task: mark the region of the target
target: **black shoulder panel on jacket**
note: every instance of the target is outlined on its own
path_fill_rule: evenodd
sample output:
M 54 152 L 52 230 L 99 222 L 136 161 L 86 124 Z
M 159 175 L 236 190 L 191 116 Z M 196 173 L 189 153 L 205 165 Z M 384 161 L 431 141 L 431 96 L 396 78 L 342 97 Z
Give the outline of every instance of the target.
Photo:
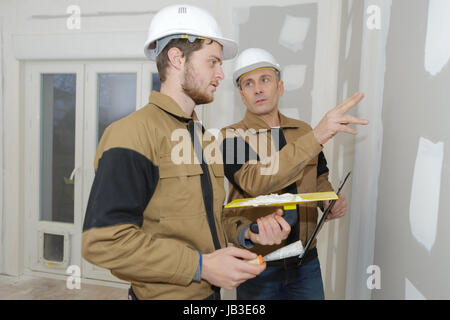
M 254 151 L 246 141 L 240 137 L 233 138 L 228 138 L 223 140 L 221 145 L 222 157 L 223 155 L 224 171 L 225 175 L 230 182 L 242 193 L 242 190 L 236 183 L 234 179 L 234 174 L 241 169 L 242 165 L 251 160 L 261 161 L 258 154 Z
M 318 157 L 317 173 L 317 177 L 318 177 L 323 174 L 327 172 L 329 172 L 329 170 L 327 166 L 327 162 L 323 152 L 320 152 L 319 156 Z
M 113 148 L 103 153 L 99 161 L 97 170 L 91 190 L 83 227 L 83 231 L 93 228 L 104 227 L 122 224 L 134 224 L 141 227 L 143 220 L 143 213 L 151 198 L 158 182 L 159 176 L 158 168 L 147 158 L 134 150 L 121 148 Z

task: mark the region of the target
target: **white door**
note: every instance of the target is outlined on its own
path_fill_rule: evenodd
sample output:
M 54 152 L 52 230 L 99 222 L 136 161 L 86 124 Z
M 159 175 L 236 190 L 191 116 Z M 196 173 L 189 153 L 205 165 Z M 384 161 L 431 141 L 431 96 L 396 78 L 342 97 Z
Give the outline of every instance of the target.
M 25 242 L 25 265 L 29 270 L 64 274 L 68 264 L 80 265 L 82 209 L 82 198 L 81 169 L 83 165 L 83 134 L 82 121 L 84 117 L 83 98 L 83 90 L 84 74 L 83 65 L 66 63 L 34 63 L 25 65 L 25 139 L 24 158 L 25 172 L 24 176 Z
M 91 264 L 81 258 L 81 241 L 82 225 L 91 187 L 94 177 L 94 158 L 98 142 L 105 128 L 111 123 L 146 105 L 152 89 L 159 90 L 160 85 L 155 64 L 146 62 L 121 62 L 74 63 L 26 62 L 25 67 L 25 165 L 24 183 L 25 187 L 25 265 L 27 270 L 60 274 L 64 274 L 68 265 L 78 265 L 81 269 L 81 277 L 109 281 L 122 281 L 112 276 L 109 271 Z
M 84 140 L 84 162 L 85 164 L 83 172 L 84 180 L 83 197 L 84 201 L 83 212 L 85 211 L 89 197 L 90 190 L 94 179 L 94 160 L 98 142 L 106 127 L 111 123 L 133 112 L 142 105 L 141 85 L 142 81 L 142 66 L 137 63 L 132 63 L 112 64 L 106 63 L 104 64 L 90 64 L 86 65 L 86 93 L 85 97 L 86 115 L 84 122 L 84 129 L 85 133 Z M 82 265 L 83 275 L 88 278 L 115 281 L 120 281 L 107 270 L 91 264 L 83 259 Z

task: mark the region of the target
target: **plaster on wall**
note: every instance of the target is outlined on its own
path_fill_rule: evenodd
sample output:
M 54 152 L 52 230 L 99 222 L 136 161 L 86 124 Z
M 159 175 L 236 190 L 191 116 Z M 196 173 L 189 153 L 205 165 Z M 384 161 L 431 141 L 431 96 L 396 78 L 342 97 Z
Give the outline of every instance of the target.
M 303 49 L 303 45 L 309 30 L 310 22 L 309 18 L 296 17 L 287 15 L 284 21 L 283 26 L 280 33 L 279 43 L 283 46 L 295 52 Z
M 381 30 L 370 30 L 364 26 L 368 15 L 363 15 L 364 23 L 362 27 L 363 33 L 359 90 L 365 94 L 364 100 L 360 102 L 356 116 L 370 120 L 370 125 L 365 127 L 358 127 L 359 134 L 356 140 L 353 173 L 352 198 L 349 204 L 351 218 L 349 239 L 346 295 L 346 299 L 369 299 L 372 293 L 367 287 L 367 267 L 374 263 L 375 230 L 377 210 L 378 186 L 384 129 L 382 121 L 383 99 L 385 87 L 384 79 L 386 67 L 386 48 L 390 21 L 392 0 L 365 0 L 363 13 L 368 6 L 375 5 L 380 8 L 382 17 L 381 24 Z
M 391 21 L 386 52 L 386 72 L 384 80 L 385 88 L 383 96 L 383 134 L 381 168 L 379 177 L 375 237 L 375 248 L 373 264 L 380 266 L 382 274 L 381 289 L 372 291 L 372 299 L 405 299 L 405 277 L 410 283 L 409 289 L 416 288 L 426 299 L 448 299 L 450 295 L 450 279 L 447 275 L 450 264 L 449 204 L 447 200 L 450 188 L 449 153 L 444 147 L 450 143 L 450 132 L 448 128 L 450 92 L 448 86 L 450 79 L 450 69 L 448 65 L 432 78 L 423 65 L 428 31 L 427 24 L 429 2 L 425 0 L 415 1 L 413 6 L 409 0 L 392 1 Z M 404 12 L 408 12 L 407 19 Z
M 284 87 L 286 91 L 293 91 L 299 89 L 304 85 L 307 66 L 305 65 L 287 65 L 282 71 L 282 79 L 284 82 Z
M 444 153 L 444 142 L 435 143 L 421 137 L 419 141 L 419 145 L 415 164 L 409 211 L 409 220 L 412 234 L 418 242 L 422 244 L 430 252 L 436 240 L 437 225 L 438 221 L 439 207 L 441 176 Z
M 425 70 L 430 73 L 430 75 L 434 76 L 441 72 L 445 65 L 446 66 L 450 59 L 450 37 L 448 33 L 450 29 L 450 1 L 446 0 L 429 0 L 428 14 L 427 31 L 425 53 Z
M 250 13 L 250 7 L 241 7 L 243 8 L 236 9 L 232 11 L 233 22 L 235 25 L 246 24 L 248 21 Z
M 346 41 L 345 59 L 348 59 L 350 51 L 350 47 L 352 38 L 352 18 L 349 23 L 347 28 Z
M 405 300 L 426 300 L 425 296 L 412 284 L 408 278 L 405 278 Z

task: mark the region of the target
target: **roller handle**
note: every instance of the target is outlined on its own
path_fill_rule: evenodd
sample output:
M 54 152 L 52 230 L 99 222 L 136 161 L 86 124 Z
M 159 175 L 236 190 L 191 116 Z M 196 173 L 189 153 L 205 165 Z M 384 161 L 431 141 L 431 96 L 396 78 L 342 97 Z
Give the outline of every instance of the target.
M 292 227 L 297 223 L 298 217 L 296 208 L 294 209 L 292 209 L 284 210 L 284 214 L 282 216 L 291 227 Z M 258 226 L 256 222 L 254 222 L 250 225 L 250 229 L 253 233 L 257 234 L 259 233 L 259 229 Z

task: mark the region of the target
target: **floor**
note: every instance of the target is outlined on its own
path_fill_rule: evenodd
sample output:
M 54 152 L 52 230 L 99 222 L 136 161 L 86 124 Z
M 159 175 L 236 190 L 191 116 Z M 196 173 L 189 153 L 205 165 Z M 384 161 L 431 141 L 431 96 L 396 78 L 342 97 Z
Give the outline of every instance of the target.
M 79 289 L 67 289 L 65 280 L 61 280 L 45 278 L 23 279 L 16 279 L 0 279 L 0 300 L 127 300 L 128 293 L 127 289 L 117 288 L 105 286 L 81 283 Z
M 81 283 L 80 288 L 71 290 L 66 287 L 66 281 L 62 280 L 46 278 L 35 278 L 21 279 L 10 277 L 0 277 L 0 300 L 127 300 L 128 296 L 128 289 L 117 288 L 106 286 Z M 222 300 L 236 300 L 236 295 L 235 290 L 230 291 L 222 289 Z

